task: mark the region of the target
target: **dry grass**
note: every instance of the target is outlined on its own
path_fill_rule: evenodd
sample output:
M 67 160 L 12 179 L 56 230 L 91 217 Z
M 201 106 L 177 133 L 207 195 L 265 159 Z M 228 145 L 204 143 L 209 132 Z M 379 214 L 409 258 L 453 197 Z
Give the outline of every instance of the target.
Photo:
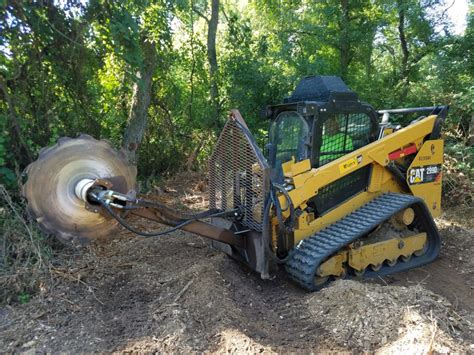
M 40 232 L 36 225 L 25 217 L 23 206 L 13 201 L 9 193 L 2 184 L 0 187 L 0 229 L 2 233 L 0 241 L 0 303 L 7 303 L 17 302 L 24 303 L 28 301 L 31 295 L 37 292 L 44 286 L 45 280 L 48 274 L 52 256 L 52 247 L 50 242 L 46 236 Z

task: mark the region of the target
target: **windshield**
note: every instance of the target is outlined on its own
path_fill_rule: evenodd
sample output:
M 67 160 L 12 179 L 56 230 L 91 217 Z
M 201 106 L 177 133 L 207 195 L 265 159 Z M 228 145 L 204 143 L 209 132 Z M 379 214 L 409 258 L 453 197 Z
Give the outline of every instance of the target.
M 308 138 L 309 130 L 308 125 L 303 117 L 295 111 L 287 111 L 279 114 L 276 119 L 272 122 L 270 129 L 270 141 L 271 145 L 270 158 L 272 164 L 272 168 L 281 168 L 281 164 L 290 160 L 294 157 L 296 161 L 307 159 L 307 150 L 306 143 Z

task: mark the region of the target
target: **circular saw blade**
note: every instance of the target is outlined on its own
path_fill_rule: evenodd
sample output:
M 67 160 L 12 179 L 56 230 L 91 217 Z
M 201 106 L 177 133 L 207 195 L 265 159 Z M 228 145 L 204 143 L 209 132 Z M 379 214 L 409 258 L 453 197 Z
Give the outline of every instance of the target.
M 82 135 L 77 138 L 64 137 L 59 139 L 56 145 L 42 149 L 37 160 L 29 165 L 26 170 L 27 180 L 22 189 L 23 195 L 27 201 L 27 210 L 30 216 L 36 220 L 42 230 L 55 235 L 64 241 L 82 244 L 91 239 L 99 239 L 109 236 L 116 227 L 118 222 L 110 216 L 92 212 L 85 208 L 85 202 L 77 197 L 74 190 L 77 183 L 83 179 L 106 179 L 113 184 L 113 190 L 126 194 L 135 193 L 136 173 L 136 168 L 128 164 L 124 154 L 114 149 L 108 141 L 95 139 L 87 135 Z

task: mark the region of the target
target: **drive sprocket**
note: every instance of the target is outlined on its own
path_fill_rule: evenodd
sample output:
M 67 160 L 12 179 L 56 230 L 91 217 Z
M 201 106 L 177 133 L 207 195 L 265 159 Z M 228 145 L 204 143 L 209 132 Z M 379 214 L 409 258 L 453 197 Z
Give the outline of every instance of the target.
M 85 208 L 85 202 L 77 197 L 75 193 L 75 188 L 78 182 L 84 179 L 105 179 L 113 184 L 113 190 L 126 194 L 134 194 L 136 186 L 136 168 L 128 163 L 123 152 L 115 150 L 109 142 L 104 140 L 97 140 L 87 135 L 81 135 L 77 138 L 64 137 L 59 139 L 56 145 L 42 149 L 37 160 L 26 168 L 27 180 L 22 189 L 22 193 L 27 201 L 27 213 L 36 220 L 43 231 L 55 235 L 63 241 L 82 244 L 91 239 L 100 239 L 109 236 L 117 226 L 117 221 L 106 214 L 92 212 Z

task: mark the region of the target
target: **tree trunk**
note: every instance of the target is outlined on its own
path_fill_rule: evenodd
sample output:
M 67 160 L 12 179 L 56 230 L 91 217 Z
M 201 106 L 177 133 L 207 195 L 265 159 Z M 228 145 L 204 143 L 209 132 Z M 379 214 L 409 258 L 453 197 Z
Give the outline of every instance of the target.
M 370 47 L 368 50 L 367 55 L 365 59 L 365 67 L 366 77 L 370 82 L 373 72 L 373 68 L 372 61 L 374 48 L 374 44 L 376 33 L 377 27 L 374 26 L 374 27 L 370 35 Z
M 398 27 L 400 44 L 402 52 L 401 72 L 400 77 L 403 86 L 402 99 L 406 98 L 408 92 L 409 76 L 409 51 L 405 33 L 405 10 L 403 1 L 397 1 L 398 9 Z
M 188 157 L 185 166 L 187 172 L 192 171 L 194 164 L 196 160 L 201 149 L 207 141 L 208 140 L 203 137 L 200 137 L 200 141 L 199 143 L 191 153 Z
M 144 62 L 143 66 L 137 73 L 137 80 L 133 88 L 133 92 L 127 127 L 125 131 L 122 143 L 123 150 L 124 150 L 128 161 L 133 164 L 136 164 L 138 159 L 138 149 L 142 141 L 147 125 L 147 118 L 148 108 L 150 104 L 151 96 L 151 87 L 153 75 L 157 64 L 157 56 L 155 44 L 151 43 L 144 39 L 142 43 L 142 48 L 144 56 Z
M 220 111 L 219 95 L 218 84 L 218 68 L 216 48 L 216 37 L 219 18 L 219 0 L 212 0 L 211 5 L 211 16 L 208 22 L 207 52 L 207 54 L 209 65 L 210 89 L 210 96 L 213 112 L 213 125 L 218 126 L 218 123 Z
M 8 108 L 8 115 L 12 138 L 11 143 L 14 152 L 19 161 L 23 161 L 22 160 L 28 164 L 32 161 L 32 156 L 27 144 L 24 139 L 22 134 L 20 125 L 13 100 L 9 93 L 6 81 L 2 75 L 0 75 L 0 90 L 3 94 L 6 103 Z
M 468 142 L 469 146 L 474 147 L 474 113 L 472 113 L 471 116 L 471 118 L 468 130 L 469 137 Z
M 340 71 L 342 79 L 346 82 L 348 74 L 348 69 L 351 59 L 350 47 L 349 34 L 349 0 L 341 0 L 341 9 L 342 13 L 340 25 L 341 34 L 340 37 L 340 43 L 339 47 L 340 53 Z

